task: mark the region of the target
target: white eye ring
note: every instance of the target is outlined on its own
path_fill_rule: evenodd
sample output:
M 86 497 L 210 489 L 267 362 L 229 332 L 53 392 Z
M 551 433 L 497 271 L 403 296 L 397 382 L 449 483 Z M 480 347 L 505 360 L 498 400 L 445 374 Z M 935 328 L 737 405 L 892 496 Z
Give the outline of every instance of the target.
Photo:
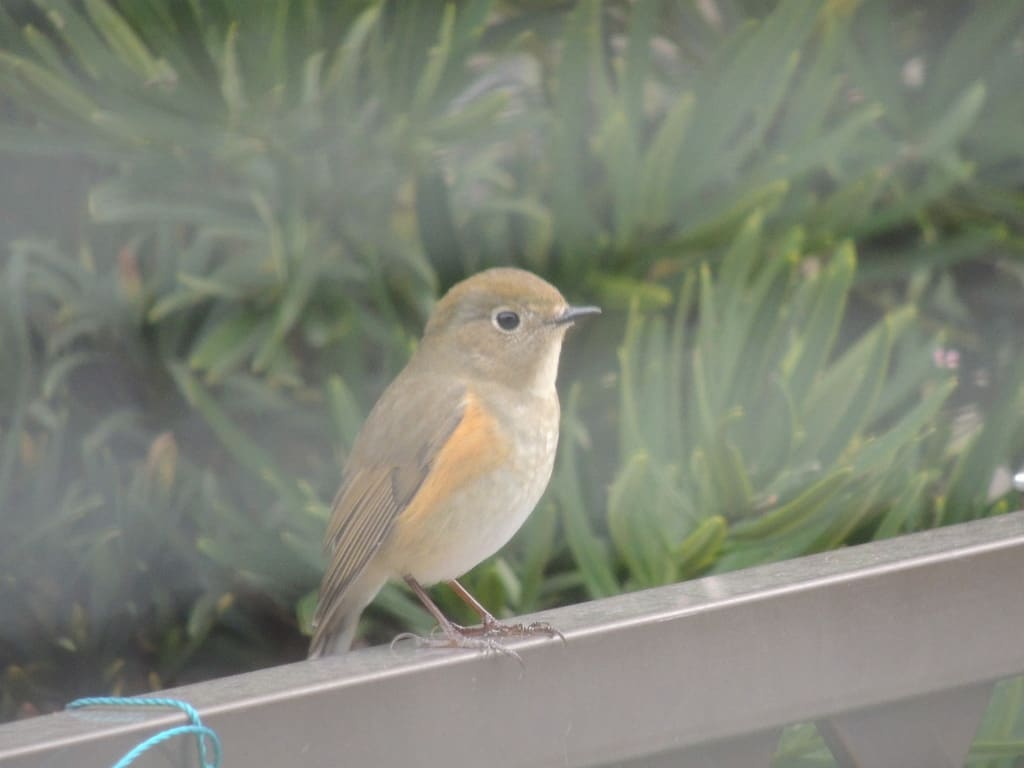
M 520 314 L 508 308 L 503 307 L 496 310 L 492 316 L 492 322 L 497 329 L 505 333 L 509 333 L 513 332 L 519 328 L 521 324 Z

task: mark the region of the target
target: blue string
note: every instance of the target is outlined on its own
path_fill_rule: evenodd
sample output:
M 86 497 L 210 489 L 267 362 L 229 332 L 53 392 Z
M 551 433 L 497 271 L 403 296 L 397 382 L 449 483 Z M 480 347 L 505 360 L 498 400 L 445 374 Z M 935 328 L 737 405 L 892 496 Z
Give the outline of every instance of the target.
M 189 718 L 190 724 L 164 729 L 137 745 L 120 759 L 112 768 L 127 768 L 146 751 L 174 737 L 185 734 L 195 734 L 201 765 L 205 768 L 220 768 L 222 756 L 221 742 L 216 732 L 202 723 L 197 711 L 188 703 L 177 699 L 153 697 L 89 697 L 75 700 L 68 704 L 66 709 L 77 709 L 94 706 L 131 707 L 162 707 L 179 709 Z M 213 762 L 208 762 L 207 739 L 212 746 Z

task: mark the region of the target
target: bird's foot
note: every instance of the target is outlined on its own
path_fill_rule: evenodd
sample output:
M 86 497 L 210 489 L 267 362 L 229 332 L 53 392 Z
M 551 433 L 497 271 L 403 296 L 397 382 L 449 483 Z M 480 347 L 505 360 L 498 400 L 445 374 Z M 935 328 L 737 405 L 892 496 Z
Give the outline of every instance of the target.
M 399 643 L 411 640 L 416 648 L 454 648 L 481 651 L 503 655 L 514 659 L 522 665 L 522 659 L 518 653 L 504 645 L 503 640 L 510 638 L 540 636 L 559 639 L 565 644 L 565 638 L 563 634 L 546 622 L 541 622 L 508 624 L 492 618 L 479 625 L 468 627 L 453 623 L 436 626 L 430 635 L 426 637 L 407 632 L 396 636 L 390 644 L 393 652 Z
M 391 644 L 392 651 L 396 650 L 397 645 L 405 641 L 411 641 L 415 648 L 460 649 L 479 651 L 503 655 L 514 659 L 522 666 L 522 660 L 519 654 L 513 650 L 508 648 L 496 637 L 490 637 L 477 633 L 463 631 L 467 628 L 452 624 L 450 628 L 437 626 L 428 637 L 423 636 L 408 632 L 400 634 L 394 638 Z
M 550 638 L 557 638 L 564 643 L 565 639 L 563 634 L 546 622 L 533 622 L 529 624 L 518 623 L 514 624 L 505 623 L 491 617 L 490 619 L 485 619 L 481 625 L 469 627 L 457 626 L 458 631 L 465 635 L 482 638 L 528 637 L 539 635 Z
M 522 664 L 522 659 L 518 653 L 504 646 L 497 637 L 487 637 L 475 632 L 464 633 L 463 628 L 453 624 L 453 631 L 448 631 L 442 627 L 436 627 L 428 637 L 409 632 L 399 634 L 391 641 L 391 650 L 396 653 L 399 645 L 407 641 L 411 642 L 414 648 L 445 649 L 457 648 L 499 654 L 515 659 L 518 663 Z

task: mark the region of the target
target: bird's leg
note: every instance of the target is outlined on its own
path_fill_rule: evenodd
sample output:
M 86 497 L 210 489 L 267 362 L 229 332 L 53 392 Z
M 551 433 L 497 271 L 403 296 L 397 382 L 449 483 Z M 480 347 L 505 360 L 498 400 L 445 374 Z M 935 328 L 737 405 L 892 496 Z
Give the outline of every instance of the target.
M 457 580 L 453 579 L 447 582 L 450 588 L 468 605 L 477 613 L 481 620 L 482 625 L 479 629 L 460 627 L 461 632 L 486 636 L 526 635 L 542 634 L 549 637 L 558 637 L 564 641 L 564 636 L 549 624 L 545 622 L 535 622 L 528 625 L 518 624 L 507 624 L 500 621 L 495 617 L 464 587 Z
M 464 587 L 457 580 L 453 579 L 447 582 L 450 588 L 480 617 L 484 629 L 498 626 L 501 622 L 495 617 Z
M 410 576 L 405 576 L 405 581 L 410 588 L 417 596 L 426 608 L 435 619 L 447 637 L 451 638 L 464 634 L 460 631 L 464 629 L 450 621 L 433 601 L 425 590 L 415 579 Z
M 520 657 L 515 651 L 505 648 L 494 638 L 478 632 L 474 632 L 449 620 L 432 600 L 422 586 L 413 577 L 406 575 L 405 581 L 435 619 L 445 636 L 444 640 L 441 644 L 453 647 L 478 649 L 500 653 L 511 657 L 522 663 Z M 428 645 L 435 644 L 433 640 L 421 640 Z

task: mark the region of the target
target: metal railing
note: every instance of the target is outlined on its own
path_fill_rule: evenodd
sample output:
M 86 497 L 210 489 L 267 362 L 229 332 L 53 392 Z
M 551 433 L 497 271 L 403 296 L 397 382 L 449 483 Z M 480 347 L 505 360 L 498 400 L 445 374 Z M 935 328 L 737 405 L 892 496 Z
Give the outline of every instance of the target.
M 314 662 L 298 663 L 176 689 L 164 694 L 191 702 L 222 739 L 226 766 L 489 766 L 584 766 L 603 765 L 764 767 L 770 764 L 783 725 L 814 720 L 841 767 L 940 768 L 962 764 L 995 680 L 1024 672 L 1024 511 L 1013 514 L 531 615 L 562 630 L 566 641 L 532 638 L 508 643 L 522 658 L 468 651 L 370 649 Z M 87 709 L 0 726 L 0 768 L 108 766 L 155 730 L 182 723 L 181 715 Z M 196 766 L 195 742 L 184 737 L 147 754 L 135 766 Z

